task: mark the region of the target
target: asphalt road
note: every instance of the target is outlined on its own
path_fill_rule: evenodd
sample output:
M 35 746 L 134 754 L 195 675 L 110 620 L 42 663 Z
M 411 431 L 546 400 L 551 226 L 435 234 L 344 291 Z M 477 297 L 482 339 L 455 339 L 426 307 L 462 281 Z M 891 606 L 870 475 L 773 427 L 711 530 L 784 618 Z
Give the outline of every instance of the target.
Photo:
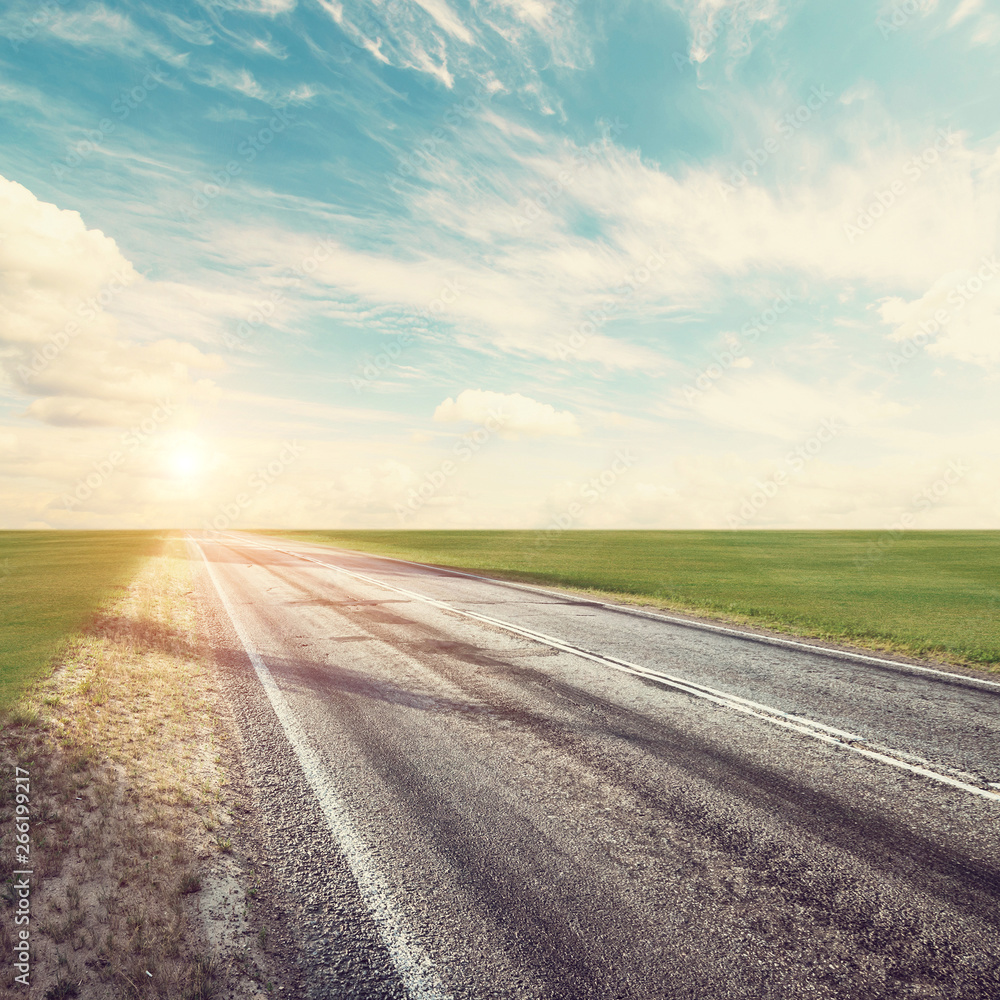
M 821 998 L 1000 998 L 1000 850 L 1000 686 L 684 625 L 569 597 L 316 546 L 232 535 L 197 542 L 211 640 L 224 664 L 269 870 L 290 902 L 286 931 L 301 996 L 376 998 Z

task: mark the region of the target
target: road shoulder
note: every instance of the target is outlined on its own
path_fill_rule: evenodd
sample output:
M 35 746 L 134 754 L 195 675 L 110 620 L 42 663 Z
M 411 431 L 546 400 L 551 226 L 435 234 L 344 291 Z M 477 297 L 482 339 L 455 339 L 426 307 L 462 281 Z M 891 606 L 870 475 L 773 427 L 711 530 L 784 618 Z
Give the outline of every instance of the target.
M 185 547 L 175 537 L 147 562 L 121 596 L 102 609 L 88 627 L 67 644 L 48 677 L 36 684 L 2 722 L 0 749 L 9 775 L 18 767 L 30 776 L 28 884 L 31 995 L 67 997 L 231 997 L 237 1000 L 273 995 L 285 978 L 279 952 L 267 938 L 268 912 L 256 903 L 261 891 L 242 770 L 233 748 L 232 721 L 221 697 L 215 668 L 201 634 Z M 7 781 L 0 799 L 0 819 L 5 833 L 12 828 L 16 799 L 13 781 Z M 4 918 L 0 935 L 5 953 L 13 947 L 14 922 Z M 12 875 L 5 886 L 7 916 L 16 900 Z

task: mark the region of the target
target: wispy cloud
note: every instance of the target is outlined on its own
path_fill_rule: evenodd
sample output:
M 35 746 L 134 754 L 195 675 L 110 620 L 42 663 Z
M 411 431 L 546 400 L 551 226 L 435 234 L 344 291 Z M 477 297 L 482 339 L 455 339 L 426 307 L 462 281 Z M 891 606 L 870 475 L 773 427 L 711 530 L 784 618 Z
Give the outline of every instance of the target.
M 98 3 L 79 11 L 62 10 L 45 23 L 47 31 L 61 40 L 77 47 L 96 49 L 131 58 L 145 58 L 151 56 L 173 65 L 184 64 L 187 55 L 178 52 L 163 42 L 155 35 L 137 26 L 128 15 Z
M 706 62 L 712 55 L 718 53 L 726 60 L 748 56 L 753 46 L 755 30 L 764 25 L 778 30 L 783 26 L 787 5 L 779 0 L 669 0 L 672 6 L 685 16 L 689 25 L 690 37 L 689 59 L 698 64 Z
M 0 65 L 0 111 L 9 140 L 0 153 L 0 393 L 0 473 L 19 485 L 0 488 L 0 523 L 77 525 L 152 524 L 168 516 L 202 524 L 286 438 L 308 441 L 310 461 L 296 464 L 247 520 L 392 526 L 396 504 L 499 406 L 513 421 L 412 518 L 414 526 L 545 526 L 620 452 L 635 458 L 599 505 L 585 507 L 576 526 L 721 526 L 758 478 L 770 475 L 827 420 L 844 426 L 768 508 L 761 525 L 857 527 L 885 523 L 893 503 L 947 454 L 973 453 L 984 463 L 963 497 L 933 515 L 972 527 L 995 514 L 998 290 L 988 263 L 1000 249 L 1000 150 L 990 92 L 996 12 L 970 0 L 923 6 L 886 37 L 870 0 L 837 7 L 766 0 L 696 0 L 606 9 L 564 0 L 435 0 L 374 6 L 351 0 L 205 0 L 186 10 L 126 1 L 77 7 L 12 2 L 0 16 L 11 43 Z M 161 397 L 172 411 L 88 499 L 66 507 L 62 496 L 99 468 Z M 142 78 L 159 66 L 170 80 L 151 91 Z M 175 474 L 202 456 L 198 481 Z

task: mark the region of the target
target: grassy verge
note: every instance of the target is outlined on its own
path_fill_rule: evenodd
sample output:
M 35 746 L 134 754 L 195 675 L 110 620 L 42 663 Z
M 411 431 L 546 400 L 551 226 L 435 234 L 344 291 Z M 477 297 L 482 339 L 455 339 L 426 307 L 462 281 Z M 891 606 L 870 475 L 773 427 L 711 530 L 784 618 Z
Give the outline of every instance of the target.
M 994 670 L 1000 669 L 1000 531 L 910 532 L 895 539 L 879 532 L 514 531 L 300 531 L 269 534 L 483 572 L 508 579 L 554 585 L 785 632 Z
M 66 637 L 78 631 L 97 609 L 131 580 L 144 556 L 151 554 L 157 544 L 157 533 L 138 531 L 105 532 L 97 531 L 0 531 L 0 710 L 14 702 L 21 691 L 42 674 Z
M 30 773 L 31 864 L 13 866 L 32 869 L 30 925 L 32 997 L 76 997 L 196 998 L 259 996 L 244 974 L 259 979 L 249 924 L 242 929 L 237 947 L 221 948 L 205 918 L 206 904 L 219 905 L 219 888 L 235 877 L 231 857 L 234 824 L 222 761 L 228 735 L 219 719 L 212 667 L 199 638 L 189 566 L 182 542 L 164 540 L 120 596 L 100 610 L 87 627 L 64 645 L 51 676 L 35 683 L 1 719 L 0 750 L 5 778 L 0 788 L 0 830 L 13 830 L 15 765 Z M 0 904 L 0 952 L 12 954 L 14 883 L 8 877 Z M 226 920 L 245 920 L 245 914 L 233 913 Z

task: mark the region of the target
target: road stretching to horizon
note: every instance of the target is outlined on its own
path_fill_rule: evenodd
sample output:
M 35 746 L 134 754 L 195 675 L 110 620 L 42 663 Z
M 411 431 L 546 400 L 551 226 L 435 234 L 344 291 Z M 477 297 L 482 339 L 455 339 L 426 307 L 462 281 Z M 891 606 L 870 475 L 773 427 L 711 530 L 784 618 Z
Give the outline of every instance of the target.
M 234 533 L 192 540 L 211 641 L 226 669 L 228 691 L 269 865 L 292 905 L 287 926 L 303 996 L 374 998 L 685 998 L 1000 998 L 1000 849 L 1000 684 L 686 624 L 570 595 L 324 547 Z

